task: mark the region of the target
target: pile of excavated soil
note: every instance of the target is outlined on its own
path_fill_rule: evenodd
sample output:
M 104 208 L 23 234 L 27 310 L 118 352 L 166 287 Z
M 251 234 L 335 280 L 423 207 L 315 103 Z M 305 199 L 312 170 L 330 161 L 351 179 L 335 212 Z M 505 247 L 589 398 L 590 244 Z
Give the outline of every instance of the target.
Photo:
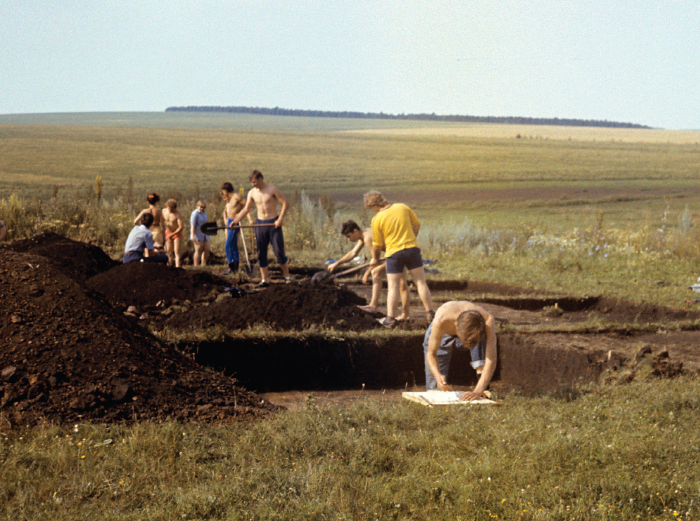
M 113 268 L 117 263 L 110 258 L 103 250 L 96 246 L 72 240 L 55 233 L 50 232 L 20 241 L 15 241 L 7 245 L 3 245 L 3 249 L 7 249 L 19 253 L 28 253 L 47 258 L 52 265 L 76 280 L 83 281 Z
M 15 425 L 31 425 L 43 422 L 68 423 L 83 421 L 128 423 L 138 421 L 157 421 L 165 419 L 211 421 L 258 417 L 276 408 L 255 395 L 239 387 L 229 378 L 203 369 L 192 360 L 157 339 L 135 321 L 118 312 L 101 296 L 47 262 L 45 257 L 5 249 L 0 249 L 0 379 L 0 420 Z M 65 241 L 55 241 L 58 252 L 66 245 Z
M 224 287 L 230 286 L 230 282 L 209 272 L 201 270 L 186 270 L 155 263 L 130 262 L 126 264 L 121 264 L 108 271 L 92 277 L 87 283 L 89 287 L 101 293 L 114 305 L 135 306 L 139 307 L 154 306 L 159 302 L 170 302 L 174 299 L 196 301 L 214 293 L 223 292 Z
M 236 298 L 226 298 L 205 307 L 192 308 L 184 312 L 170 316 L 167 320 L 167 325 L 174 328 L 204 328 L 218 325 L 233 329 L 243 329 L 258 323 L 265 323 L 275 328 L 287 330 L 301 330 L 313 325 L 340 330 L 363 331 L 379 327 L 375 319 L 359 309 L 358 305 L 366 304 L 366 300 L 351 291 L 329 284 L 314 285 L 301 283 L 275 284 L 261 291 Z

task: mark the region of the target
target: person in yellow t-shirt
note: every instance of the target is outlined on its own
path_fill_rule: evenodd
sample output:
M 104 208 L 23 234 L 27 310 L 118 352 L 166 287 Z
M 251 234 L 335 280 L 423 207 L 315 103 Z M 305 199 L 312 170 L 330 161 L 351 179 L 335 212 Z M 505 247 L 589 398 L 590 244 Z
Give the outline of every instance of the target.
M 429 323 L 435 316 L 431 295 L 426 281 L 420 249 L 416 238 L 420 228 L 420 223 L 415 214 L 407 205 L 400 203 L 389 203 L 380 192 L 372 191 L 364 195 L 364 203 L 366 207 L 376 212 L 371 225 L 373 242 L 372 257 L 370 268 L 378 265 L 381 251 L 385 249 L 388 291 L 387 300 L 387 316 L 379 321 L 383 326 L 392 327 L 397 323 L 395 316 L 398 306 L 400 281 L 405 268 L 409 271 L 428 316 Z

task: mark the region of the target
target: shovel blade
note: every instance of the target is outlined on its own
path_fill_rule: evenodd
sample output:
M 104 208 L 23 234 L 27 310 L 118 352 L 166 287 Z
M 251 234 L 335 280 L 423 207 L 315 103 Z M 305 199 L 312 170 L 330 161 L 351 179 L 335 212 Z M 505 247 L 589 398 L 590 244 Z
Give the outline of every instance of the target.
M 200 228 L 201 233 L 210 236 L 215 236 L 218 230 L 225 227 L 219 227 L 216 222 L 208 222 L 201 225 Z

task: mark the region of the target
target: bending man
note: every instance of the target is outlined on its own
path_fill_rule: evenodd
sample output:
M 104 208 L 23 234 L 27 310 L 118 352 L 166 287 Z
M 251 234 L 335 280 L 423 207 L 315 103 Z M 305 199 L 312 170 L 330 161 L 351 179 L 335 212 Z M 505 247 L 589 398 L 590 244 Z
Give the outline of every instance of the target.
M 470 350 L 472 360 L 471 365 L 475 369 L 479 379 L 473 391 L 466 391 L 460 396 L 460 400 L 472 400 L 480 398 L 489 385 L 497 364 L 497 343 L 494 317 L 482 308 L 468 301 L 451 301 L 442 305 L 438 310 L 424 337 L 425 370 L 427 390 L 450 391 L 451 387 L 447 382 L 451 358 L 454 350 Z
M 138 260 L 146 262 L 168 263 L 168 257 L 165 253 L 156 255 L 154 251 L 153 234 L 149 229 L 153 223 L 153 214 L 146 213 L 141 216 L 140 224 L 137 224 L 130 232 L 125 245 L 125 253 L 123 259 L 123 263 Z M 147 251 L 148 256 L 144 257 Z
M 349 220 L 342 224 L 341 233 L 351 242 L 355 242 L 353 249 L 336 262 L 330 264 L 328 268 L 330 272 L 334 272 L 337 267 L 354 259 L 365 246 L 371 254 L 373 249 L 372 232 L 371 228 L 361 230 L 358 224 L 354 220 Z M 372 291 L 370 303 L 366 306 L 360 306 L 360 309 L 369 313 L 376 313 L 382 286 L 382 275 L 386 270 L 386 265 L 383 263 L 377 266 L 369 268 L 365 273 L 362 280 L 363 284 L 367 284 L 370 274 L 372 278 Z M 396 319 L 401 321 L 410 319 L 410 296 L 404 271 L 401 276 L 399 291 L 400 289 L 402 308 L 402 315 Z

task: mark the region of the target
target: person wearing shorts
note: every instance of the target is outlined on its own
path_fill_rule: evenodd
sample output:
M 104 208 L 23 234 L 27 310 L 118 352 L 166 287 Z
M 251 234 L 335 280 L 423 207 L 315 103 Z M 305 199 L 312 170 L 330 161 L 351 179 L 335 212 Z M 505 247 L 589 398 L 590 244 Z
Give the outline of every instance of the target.
M 194 245 L 193 262 L 194 266 L 207 265 L 211 250 L 210 246 L 211 242 L 209 237 L 201 231 L 201 226 L 206 223 L 208 219 L 206 211 L 206 202 L 202 200 L 197 202 L 196 208 L 192 212 L 190 217 L 191 235 L 191 239 Z
M 429 323 L 433 320 L 434 314 L 432 299 L 426 280 L 419 246 L 416 238 L 420 229 L 420 223 L 415 214 L 407 205 L 400 203 L 389 203 L 380 192 L 374 191 L 364 194 L 364 202 L 366 207 L 376 212 L 371 223 L 373 244 L 371 267 L 378 266 L 381 251 L 385 249 L 388 292 L 387 299 L 387 316 L 379 320 L 380 324 L 391 328 L 397 322 L 395 318 L 399 299 L 399 285 L 405 269 L 409 272 L 415 284 L 419 296 L 427 314 Z
M 166 208 L 162 211 L 166 229 L 165 234 L 165 243 L 167 255 L 169 259 L 168 264 L 172 266 L 174 261 L 174 265 L 178 268 L 182 266 L 182 256 L 181 249 L 184 236 L 184 225 L 182 213 L 177 208 L 177 201 L 170 199 L 166 203 Z
M 497 358 L 497 343 L 494 317 L 482 308 L 468 301 L 452 301 L 444 304 L 439 308 L 426 332 L 423 343 L 425 360 L 426 390 L 450 391 L 451 387 L 447 382 L 451 358 L 454 350 L 471 350 L 471 364 L 479 377 L 477 384 L 473 391 L 467 391 L 460 396 L 460 400 L 472 400 L 480 398 L 488 388 L 496 368 Z

